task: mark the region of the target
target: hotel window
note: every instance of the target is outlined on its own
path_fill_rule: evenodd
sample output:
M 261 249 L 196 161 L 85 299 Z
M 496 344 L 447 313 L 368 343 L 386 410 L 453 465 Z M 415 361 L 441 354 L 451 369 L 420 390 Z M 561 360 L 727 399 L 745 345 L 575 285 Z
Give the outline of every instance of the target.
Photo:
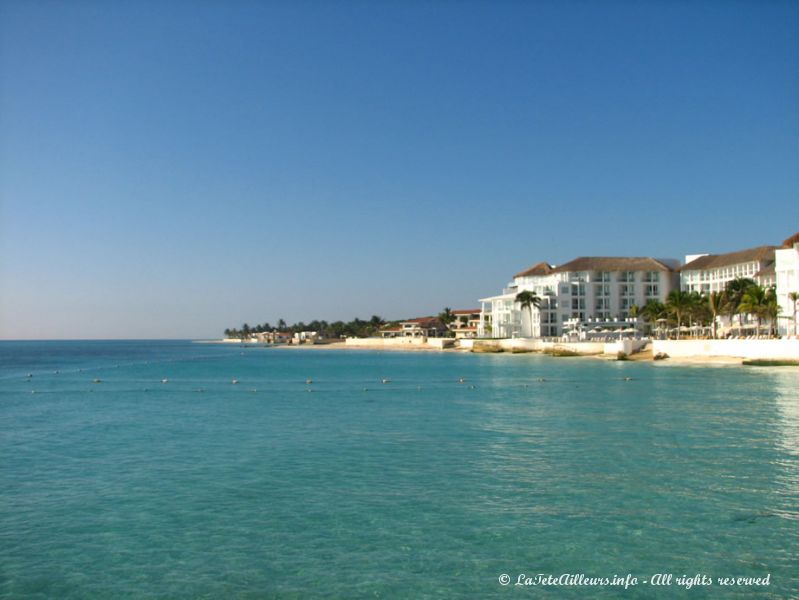
M 595 296 L 610 296 L 610 285 L 606 284 L 598 284 L 595 288 Z
M 647 285 L 645 288 L 645 295 L 649 297 L 655 297 L 659 295 L 659 288 L 657 284 L 653 284 L 655 285 Z
M 584 309 L 585 307 L 585 300 L 582 298 L 573 298 L 572 301 L 572 309 L 575 310 L 580 309 Z

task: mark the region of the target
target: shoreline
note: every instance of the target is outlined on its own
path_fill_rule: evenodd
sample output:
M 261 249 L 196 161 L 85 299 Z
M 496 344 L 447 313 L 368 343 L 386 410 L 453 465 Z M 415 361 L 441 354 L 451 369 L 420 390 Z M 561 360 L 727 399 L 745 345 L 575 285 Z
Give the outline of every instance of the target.
M 244 348 L 264 348 L 288 350 L 321 350 L 328 351 L 332 350 L 386 352 L 429 353 L 443 353 L 472 354 L 471 350 L 459 348 L 440 348 L 424 346 L 398 345 L 394 346 L 388 345 L 377 347 L 367 344 L 348 344 L 342 341 L 319 344 L 278 344 L 274 345 L 252 344 L 236 341 L 212 340 L 195 340 L 194 343 L 224 345 L 228 346 L 237 345 Z M 661 360 L 654 360 L 651 349 L 630 355 L 627 360 L 619 362 L 656 363 L 663 366 L 743 366 L 744 357 L 721 355 L 706 356 L 700 355 L 671 357 Z M 618 361 L 615 356 L 607 354 L 586 354 L 568 358 L 589 358 L 609 361 L 613 362 Z M 501 352 L 495 354 L 529 354 L 544 355 L 542 352 L 535 351 L 523 353 Z M 794 365 L 784 365 L 790 367 Z

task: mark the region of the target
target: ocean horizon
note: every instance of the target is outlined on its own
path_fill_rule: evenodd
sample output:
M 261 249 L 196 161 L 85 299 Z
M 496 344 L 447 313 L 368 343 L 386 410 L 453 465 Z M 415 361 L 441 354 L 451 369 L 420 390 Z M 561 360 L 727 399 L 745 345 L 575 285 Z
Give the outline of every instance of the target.
M 0 341 L 0 598 L 343 598 L 500 598 L 519 593 L 567 598 L 796 597 L 799 538 L 799 375 L 795 369 L 668 365 L 522 355 L 314 350 L 287 352 L 271 348 L 200 344 L 187 340 Z

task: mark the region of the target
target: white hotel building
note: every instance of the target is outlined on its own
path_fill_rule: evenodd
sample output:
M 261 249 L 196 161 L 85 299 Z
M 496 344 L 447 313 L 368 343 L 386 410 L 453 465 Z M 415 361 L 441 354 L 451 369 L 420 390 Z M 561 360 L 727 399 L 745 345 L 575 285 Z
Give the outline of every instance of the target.
M 629 327 L 630 310 L 634 304 L 642 308 L 650 299 L 665 302 L 668 293 L 679 285 L 678 261 L 674 259 L 657 259 L 646 257 L 581 257 L 557 267 L 541 262 L 517 274 L 500 295 L 481 299 L 481 317 L 477 336 L 498 338 L 521 337 L 556 337 L 572 331 L 586 331 L 593 328 L 618 329 Z M 531 291 L 541 298 L 541 307 L 532 309 L 532 324 L 529 309 L 524 309 L 514 300 L 521 291 Z
M 762 246 L 755 248 L 718 255 L 706 254 L 686 255 L 686 264 L 680 268 L 681 288 L 685 291 L 704 293 L 725 291 L 727 283 L 738 278 L 747 278 L 752 279 L 765 286 L 774 285 L 775 246 Z
M 777 299 L 781 309 L 780 315 L 778 319 L 780 335 L 795 335 L 798 329 L 794 319 L 796 304 L 788 297 L 791 292 L 799 292 L 799 232 L 783 242 L 783 246 L 775 251 L 775 276 Z
M 681 289 L 703 293 L 724 291 L 728 282 L 738 278 L 750 278 L 765 287 L 775 286 L 778 302 L 781 308 L 778 318 L 778 331 L 780 335 L 792 335 L 794 331 L 794 306 L 789 297 L 790 292 L 799 292 L 799 232 L 783 242 L 782 247 L 764 246 L 723 254 L 698 254 L 686 256 L 686 264 L 680 269 Z M 723 325 L 727 324 L 727 319 L 723 317 L 719 319 Z

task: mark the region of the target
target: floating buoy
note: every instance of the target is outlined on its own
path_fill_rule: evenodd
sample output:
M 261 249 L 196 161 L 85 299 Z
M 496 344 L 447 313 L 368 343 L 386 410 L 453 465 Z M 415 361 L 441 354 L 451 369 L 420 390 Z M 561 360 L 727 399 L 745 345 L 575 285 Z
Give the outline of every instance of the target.
M 101 383 L 102 381 L 101 379 L 97 378 L 96 377 L 93 381 L 93 383 L 98 384 L 96 383 Z
M 166 378 L 165 378 L 161 380 L 161 383 L 164 384 L 168 383 L 170 381 Z
M 386 384 L 390 383 L 390 379 L 386 378 L 385 378 L 383 379 L 382 380 L 382 384 Z
M 539 383 L 540 382 L 542 382 L 547 381 L 543 378 L 538 378 Z
M 28 373 L 26 377 L 28 378 L 32 378 L 33 377 L 32 373 Z
M 55 373 L 56 375 L 60 373 L 60 372 L 61 371 L 58 370 L 54 371 L 54 375 Z
M 239 383 L 239 380 L 235 379 L 233 379 L 231 383 L 234 384 L 234 385 Z
M 363 388 L 364 393 L 365 392 L 368 392 L 368 388 Z
M 625 376 L 624 381 L 630 381 L 633 379 L 630 377 L 626 377 Z
M 464 378 L 460 378 L 459 381 L 459 383 L 463 384 L 465 381 L 465 379 Z
M 307 379 L 306 382 L 306 384 L 313 384 L 313 380 L 311 379 Z

